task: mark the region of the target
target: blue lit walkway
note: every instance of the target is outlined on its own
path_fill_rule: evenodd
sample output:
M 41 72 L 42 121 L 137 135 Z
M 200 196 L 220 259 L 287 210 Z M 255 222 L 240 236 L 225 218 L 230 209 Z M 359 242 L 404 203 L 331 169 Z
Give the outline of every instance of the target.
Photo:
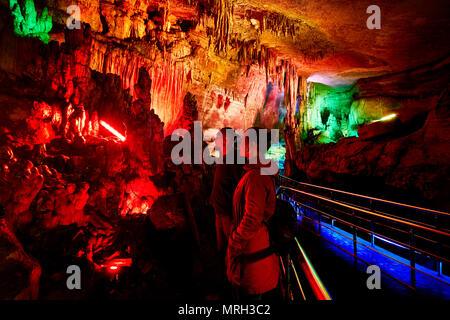
M 450 284 L 450 277 L 440 275 L 434 270 L 416 264 L 416 287 L 422 294 L 417 293 L 386 275 L 382 275 L 381 290 L 369 290 L 366 285 L 366 281 L 369 276 L 366 272 L 368 266 L 360 260 L 355 268 L 353 256 L 347 252 L 353 253 L 353 235 L 343 230 L 322 221 L 322 226 L 319 231 L 319 224 L 299 215 L 299 238 L 312 261 L 325 285 L 335 299 L 344 298 L 353 298 L 376 297 L 383 298 L 392 296 L 401 298 L 405 297 L 450 299 L 450 286 L 440 281 L 427 276 L 418 271 L 426 273 Z M 384 249 L 375 243 L 374 249 L 381 253 L 376 252 L 370 249 L 371 243 L 357 236 L 357 256 L 363 260 L 380 267 L 381 271 L 391 275 L 409 285 L 411 285 L 409 260 Z M 303 214 L 311 218 L 318 219 L 314 212 L 302 209 Z M 320 232 L 322 238 L 316 236 Z M 394 258 L 397 262 L 387 257 Z M 338 245 L 341 249 L 332 244 Z M 378 243 L 382 241 L 377 239 Z

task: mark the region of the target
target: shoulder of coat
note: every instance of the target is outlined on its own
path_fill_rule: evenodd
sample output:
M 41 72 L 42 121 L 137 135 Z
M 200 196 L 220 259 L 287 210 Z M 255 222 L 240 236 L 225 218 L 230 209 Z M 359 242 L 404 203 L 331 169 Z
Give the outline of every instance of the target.
M 265 175 L 261 174 L 261 169 L 253 169 L 255 170 L 251 170 L 249 174 L 249 177 L 258 177 L 258 180 L 262 182 L 263 181 L 272 181 L 273 177 L 272 175 Z

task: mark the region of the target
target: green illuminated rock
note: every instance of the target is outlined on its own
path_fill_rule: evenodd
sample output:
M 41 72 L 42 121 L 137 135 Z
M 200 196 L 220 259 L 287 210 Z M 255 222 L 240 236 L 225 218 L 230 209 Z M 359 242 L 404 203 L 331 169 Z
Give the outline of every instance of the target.
M 306 112 L 307 130 L 316 136 L 315 143 L 324 143 L 335 142 L 344 137 L 357 136 L 357 124 L 359 124 L 360 116 L 352 109 L 353 101 L 353 96 L 357 89 L 353 86 L 330 87 L 319 83 L 311 83 Z
M 36 37 L 46 44 L 49 42 L 49 33 L 52 28 L 52 17 L 48 15 L 47 7 L 43 9 L 40 17 L 39 18 L 33 0 L 19 1 L 23 4 L 19 4 L 17 0 L 10 0 L 10 6 L 11 12 L 14 17 L 14 31 L 16 35 L 24 37 Z
M 284 170 L 284 164 L 286 157 L 286 152 L 285 143 L 282 141 L 278 143 L 273 145 L 272 145 L 266 153 L 266 158 L 268 159 L 272 159 L 276 161 L 278 166 L 280 170 Z

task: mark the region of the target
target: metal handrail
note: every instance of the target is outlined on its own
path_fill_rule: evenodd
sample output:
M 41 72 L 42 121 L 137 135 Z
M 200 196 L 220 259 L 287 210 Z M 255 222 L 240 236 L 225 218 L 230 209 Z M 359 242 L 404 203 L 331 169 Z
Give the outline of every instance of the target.
M 410 232 L 408 231 L 402 230 L 389 225 L 385 225 L 376 221 L 368 219 L 358 216 L 354 216 L 350 213 L 345 211 L 322 204 L 321 205 L 321 206 L 349 216 L 355 217 L 364 221 L 368 222 L 388 228 L 392 230 L 406 234 Z M 303 203 L 298 203 L 305 207 L 309 207 L 312 210 L 319 212 L 324 215 L 330 216 L 332 219 L 345 221 L 315 208 L 309 206 Z M 417 234 L 414 236 L 423 240 L 431 242 L 435 244 L 437 243 L 437 241 L 424 237 L 420 235 Z M 383 237 L 388 238 L 389 240 L 396 241 L 400 244 L 404 244 L 396 240 L 392 240 L 387 237 L 384 235 L 382 235 Z M 450 248 L 450 246 L 449 246 L 445 244 L 440 244 L 443 246 Z M 377 234 L 372 231 L 369 232 L 377 235 L 379 234 Z M 434 254 L 426 252 L 431 255 L 435 255 Z M 357 227 L 362 229 L 364 229 L 361 227 Z
M 296 248 L 298 249 L 299 253 L 298 258 L 298 262 L 310 288 L 314 296 L 318 300 L 332 300 L 332 299 L 319 276 L 314 267 L 310 261 L 305 251 L 300 244 L 297 238 L 295 237 Z M 287 265 L 291 268 L 293 272 L 299 289 L 303 300 L 307 300 L 307 298 L 298 273 L 294 263 L 289 254 L 287 256 Z M 289 279 L 288 274 L 289 270 L 284 264 L 283 259 L 280 255 L 280 262 L 284 276 Z M 292 293 L 288 288 L 287 293 L 289 299 Z
M 312 197 L 332 203 L 354 210 L 389 220 L 396 222 L 401 223 L 417 228 L 429 231 L 450 237 L 450 233 L 426 226 L 421 223 L 417 222 L 415 223 L 398 218 L 396 218 L 365 209 L 338 201 L 330 199 L 326 197 L 316 195 L 309 193 L 296 189 L 289 187 L 283 186 L 279 187 L 285 189 L 304 194 L 308 196 Z
M 290 266 L 291 266 L 294 272 L 295 278 L 296 276 L 297 283 L 298 285 L 304 301 L 305 299 L 306 301 L 306 297 L 303 288 L 299 279 L 298 274 L 296 270 L 295 266 L 292 260 L 290 258 L 289 260 Z
M 407 247 L 407 248 L 419 251 L 428 255 L 432 256 L 436 259 L 440 259 L 450 263 L 450 260 L 444 257 L 439 256 L 435 254 L 416 247 L 410 245 L 405 243 L 398 240 L 393 239 L 387 236 L 354 224 L 332 215 L 327 213 L 323 211 L 309 206 L 303 203 L 294 200 L 294 202 L 310 210 L 312 210 L 317 212 L 331 219 L 341 222 L 341 223 L 351 227 L 356 227 L 360 230 L 364 231 L 364 232 L 379 236 L 403 246 Z
M 450 216 L 450 213 L 445 212 L 416 206 L 411 205 L 392 201 L 363 195 L 358 194 L 340 190 L 311 184 L 297 181 L 291 178 L 279 174 L 279 178 L 289 180 L 295 183 L 304 185 L 317 188 L 326 190 L 339 193 L 358 197 L 366 199 L 395 205 L 408 208 L 417 210 L 427 212 L 443 215 Z
M 295 241 L 303 259 L 306 263 L 301 265 L 316 297 L 319 300 L 332 300 L 332 299 L 316 271 L 299 242 L 295 236 Z
M 352 256 L 356 259 L 361 261 L 367 265 L 371 265 L 372 264 L 368 262 L 359 257 L 347 250 L 338 245 L 331 241 L 325 238 L 323 238 L 324 240 L 340 249 L 348 254 Z M 416 290 L 417 289 L 400 280 L 382 270 L 381 269 L 381 273 L 384 274 L 394 280 L 407 287 L 412 290 Z M 310 219 L 316 223 L 319 223 L 313 219 L 306 216 L 303 217 Z M 317 234 L 314 232 L 313 232 L 313 233 Z
M 320 222 L 308 217 L 302 213 L 302 216 L 312 220 L 320 226 L 323 226 L 353 241 L 354 245 L 359 244 L 384 256 L 411 268 L 411 278 L 412 286 L 408 285 L 392 276 L 383 272 L 385 274 L 410 288 L 415 289 L 415 279 L 414 272 L 418 272 L 447 285 L 450 285 L 449 283 L 415 268 L 415 262 L 411 259 L 411 265 L 406 264 L 375 249 L 365 245 L 357 240 L 356 235 L 356 230 L 360 230 L 374 236 L 382 237 L 393 242 L 401 245 L 410 250 L 414 253 L 416 251 L 424 253 L 434 258 L 440 263 L 443 261 L 449 262 L 449 260 L 436 254 L 418 248 L 413 245 L 404 243 L 400 241 L 392 239 L 384 235 L 379 234 L 365 228 L 344 220 L 340 218 L 324 212 L 319 209 L 312 207 L 291 198 L 291 201 L 305 208 L 316 212 L 320 215 L 324 216 L 333 220 L 341 222 L 346 225 L 352 227 L 355 231 L 353 239 L 325 225 Z M 356 211 L 411 227 L 428 231 L 439 235 L 450 236 L 450 234 L 447 229 L 438 229 L 437 227 L 413 220 L 405 218 L 403 219 L 396 216 L 370 209 L 350 203 L 327 198 L 326 196 L 318 195 L 307 192 L 285 185 L 280 185 L 281 190 L 289 191 L 310 197 L 320 200 L 352 210 L 352 214 L 340 210 L 320 203 L 320 205 L 330 209 L 345 213 L 359 219 L 373 223 L 375 221 L 354 214 Z M 305 183 L 298 182 L 292 179 L 281 176 L 281 178 L 287 179 L 296 183 L 325 189 L 349 195 L 388 203 L 393 204 L 407 208 L 418 209 L 427 212 L 431 212 L 435 214 L 450 215 L 450 214 L 436 210 L 432 210 L 375 198 L 324 187 L 316 186 Z M 356 255 L 356 251 L 352 254 L 343 248 L 333 243 L 334 245 L 355 257 L 358 260 L 367 263 Z M 435 240 L 419 237 L 434 243 L 438 243 Z M 413 236 L 411 228 L 410 232 Z M 405 230 L 397 230 L 402 232 Z
M 401 264 L 406 266 L 425 275 L 430 277 L 447 285 L 450 285 L 450 284 L 443 280 L 435 277 L 407 264 L 385 254 L 375 249 L 365 245 L 364 244 L 345 235 L 319 222 L 318 222 L 311 218 L 305 216 L 305 218 L 308 218 L 312 220 L 316 223 L 330 230 L 335 232 L 340 235 L 355 242 L 360 245 L 365 247 L 394 261 Z

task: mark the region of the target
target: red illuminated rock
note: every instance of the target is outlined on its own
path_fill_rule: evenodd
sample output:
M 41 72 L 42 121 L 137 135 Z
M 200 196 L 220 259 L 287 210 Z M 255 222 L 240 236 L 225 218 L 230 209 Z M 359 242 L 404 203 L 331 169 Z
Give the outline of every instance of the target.
M 186 215 L 184 205 L 183 196 L 163 196 L 158 198 L 151 208 L 148 213 L 151 221 L 154 227 L 158 230 L 176 230 L 181 233 L 186 226 Z
M 1 191 L 0 200 L 0 205 L 4 207 L 7 214 L 13 222 L 18 216 L 18 215 L 27 211 L 43 185 L 44 179 L 37 168 L 29 161 L 17 161 L 14 159 L 3 163 L 3 175 L 0 184 Z
M 5 218 L 0 218 L 0 277 L 2 280 L 2 285 L 0 289 L 0 299 L 5 300 L 24 300 L 37 299 L 39 292 L 39 282 L 42 270 L 38 261 L 27 253 L 25 251 L 15 235 L 10 229 Z

